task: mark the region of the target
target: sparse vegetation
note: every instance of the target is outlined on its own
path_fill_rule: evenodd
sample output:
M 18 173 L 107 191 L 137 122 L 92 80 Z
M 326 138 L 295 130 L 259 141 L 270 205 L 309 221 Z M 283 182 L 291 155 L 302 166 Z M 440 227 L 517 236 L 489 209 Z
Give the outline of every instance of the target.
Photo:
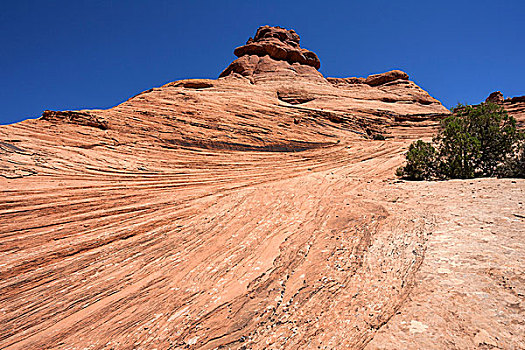
M 514 155 L 507 160 L 502 168 L 502 177 L 508 177 L 525 178 L 525 138 L 522 137 L 516 146 L 515 149 Z
M 428 143 L 421 140 L 418 140 L 409 146 L 409 149 L 406 155 L 407 163 L 405 166 L 397 169 L 397 175 L 412 180 L 425 180 L 432 179 L 437 177 L 436 156 L 436 150 L 431 143 Z
M 400 177 L 412 180 L 423 180 L 457 178 L 464 179 L 478 177 L 525 177 L 525 154 L 524 135 L 517 130 L 515 119 L 507 114 L 503 108 L 493 103 L 483 103 L 477 106 L 459 105 L 452 110 L 453 114 L 442 121 L 441 130 L 431 143 L 419 140 L 411 144 L 406 155 L 407 164 L 399 168 L 396 173 Z

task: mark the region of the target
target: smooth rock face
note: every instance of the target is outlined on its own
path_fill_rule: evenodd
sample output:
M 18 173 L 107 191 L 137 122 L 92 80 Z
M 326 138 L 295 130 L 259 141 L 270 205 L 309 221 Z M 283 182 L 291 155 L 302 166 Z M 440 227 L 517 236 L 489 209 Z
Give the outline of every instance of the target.
M 410 141 L 431 136 L 448 110 L 403 74 L 390 72 L 371 78 L 324 78 L 314 65 L 250 53 L 239 57 L 219 79 L 186 79 L 143 92 L 108 110 L 45 112 L 41 118 L 0 127 L 0 349 L 209 349 L 220 348 L 245 349 L 362 349 L 383 329 L 373 347 L 389 346 L 399 338 L 416 345 L 418 339 L 432 349 L 431 332 L 447 332 L 442 328 L 432 328 L 426 317 L 412 318 L 414 303 L 406 303 L 412 291 L 443 258 L 456 259 L 442 268 L 463 274 L 462 259 L 477 259 L 475 243 L 467 251 L 439 250 L 440 240 L 428 244 L 435 222 L 446 226 L 454 213 L 478 213 L 467 206 L 464 211 L 432 210 L 443 194 L 452 194 L 454 189 L 428 182 L 414 188 L 392 180 Z M 480 235 L 481 240 L 502 238 L 497 253 L 500 268 L 490 272 L 499 278 L 510 272 L 523 275 L 520 252 L 507 259 L 506 243 L 523 248 L 523 235 L 512 234 L 521 227 L 510 215 L 523 209 L 523 181 L 501 187 L 493 180 L 493 186 L 477 188 L 481 197 L 496 193 L 508 202 L 484 202 L 482 221 L 493 220 L 502 229 L 494 236 Z M 523 294 L 512 295 L 472 277 L 464 283 L 484 289 L 492 309 L 505 310 L 504 315 L 485 312 L 489 326 L 469 326 L 469 333 L 455 333 L 453 340 L 465 349 L 483 343 L 520 347 L 521 343 L 508 334 L 523 334 L 523 324 L 511 323 L 518 318 L 508 310 L 522 310 Z M 278 28 L 260 29 L 250 44 L 265 43 L 300 51 L 298 34 Z M 454 306 L 454 316 L 469 313 L 472 305 L 454 304 L 455 296 L 437 290 L 439 303 L 429 303 L 424 315 L 436 314 L 445 305 Z M 425 283 L 414 299 L 420 303 L 432 290 Z M 522 288 L 519 277 L 511 277 L 505 286 Z M 426 249 L 437 252 L 428 265 L 423 264 Z M 465 205 L 467 188 L 454 201 L 456 206 Z M 409 326 L 396 314 L 403 309 Z M 399 323 L 386 330 L 391 319 Z

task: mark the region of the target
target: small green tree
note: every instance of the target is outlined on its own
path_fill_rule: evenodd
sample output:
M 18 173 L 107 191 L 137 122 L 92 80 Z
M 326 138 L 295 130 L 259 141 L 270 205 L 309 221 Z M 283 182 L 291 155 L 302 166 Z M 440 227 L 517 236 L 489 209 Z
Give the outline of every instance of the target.
M 497 176 L 501 174 L 501 170 L 508 155 L 512 153 L 513 148 L 519 139 L 519 134 L 516 128 L 516 122 L 514 118 L 510 117 L 502 107 L 492 103 L 483 103 L 475 107 L 459 105 L 453 111 L 453 115 L 443 120 L 441 133 L 436 137 L 440 150 L 440 160 L 445 167 L 443 171 L 446 176 L 452 178 L 464 178 Z
M 436 151 L 432 144 L 420 140 L 418 140 L 409 146 L 409 149 L 406 155 L 407 163 L 405 166 L 398 168 L 396 174 L 399 176 L 412 180 L 429 180 L 435 178 L 437 175 L 436 170 Z
M 442 125 L 442 130 L 434 139 L 438 146 L 439 152 L 439 173 L 445 177 L 456 178 L 469 178 L 474 177 L 476 164 L 480 156 L 480 142 L 468 132 L 468 123 L 464 118 L 460 118 L 453 114 L 449 117 L 443 120 Z
M 520 134 L 520 140 L 516 146 L 512 156 L 508 157 L 503 167 L 502 176 L 506 177 L 510 177 L 525 178 L 525 138 Z
M 406 156 L 407 164 L 396 171 L 397 175 L 408 179 L 419 180 L 442 178 L 464 178 L 499 176 L 522 176 L 523 172 L 524 154 L 523 136 L 516 128 L 516 120 L 508 115 L 502 107 L 491 103 L 483 103 L 477 106 L 469 106 L 459 105 L 453 109 L 453 114 L 442 121 L 440 133 L 433 140 L 435 147 L 431 144 L 419 140 L 411 145 Z

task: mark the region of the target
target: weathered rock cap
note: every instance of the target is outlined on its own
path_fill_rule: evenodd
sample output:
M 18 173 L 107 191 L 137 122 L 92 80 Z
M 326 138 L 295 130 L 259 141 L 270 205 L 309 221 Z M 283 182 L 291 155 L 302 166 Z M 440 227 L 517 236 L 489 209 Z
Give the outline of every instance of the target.
M 489 102 L 497 104 L 500 104 L 504 102 L 504 98 L 503 94 L 499 91 L 494 91 L 496 92 L 492 92 L 487 98 L 485 102 Z
M 259 27 L 254 38 L 250 38 L 244 46 L 239 47 L 234 50 L 234 54 L 238 57 L 249 55 L 256 55 L 262 57 L 267 55 L 273 59 L 278 60 L 286 61 L 292 64 L 297 63 L 314 67 L 320 69 L 320 61 L 316 54 L 299 46 L 300 36 L 293 30 L 289 30 L 279 27 L 263 26 Z
M 525 95 L 523 96 L 518 96 L 510 98 L 508 98 L 504 101 L 509 101 L 511 103 L 525 102 Z
M 504 95 L 499 91 L 494 91 L 496 92 L 492 92 L 486 99 L 485 102 L 489 102 L 497 104 L 511 103 L 512 104 L 516 103 L 525 102 L 525 96 L 520 96 L 504 98 Z
M 389 83 L 398 80 L 408 80 L 409 78 L 408 74 L 402 71 L 398 70 L 394 70 L 383 73 L 371 75 L 366 78 L 358 77 L 338 78 L 334 78 L 330 77 L 326 79 L 331 83 L 336 86 L 349 85 L 362 84 L 366 84 L 370 86 L 377 86 Z
M 376 86 L 381 85 L 397 80 L 408 80 L 409 78 L 408 74 L 402 71 L 398 70 L 394 70 L 379 74 L 371 75 L 366 78 L 365 83 L 371 86 Z
M 192 89 L 201 89 L 213 87 L 213 80 L 209 79 L 183 79 L 185 80 L 181 80 L 166 84 L 166 86 L 181 87 Z

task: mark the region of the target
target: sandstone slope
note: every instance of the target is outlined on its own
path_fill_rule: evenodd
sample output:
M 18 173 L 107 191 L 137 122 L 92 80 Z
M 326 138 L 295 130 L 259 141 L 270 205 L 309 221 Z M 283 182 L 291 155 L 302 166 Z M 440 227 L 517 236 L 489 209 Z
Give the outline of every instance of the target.
M 324 78 L 318 70 L 320 62 L 314 53 L 300 47 L 297 33 L 276 27 L 261 27 L 249 42 L 234 51 L 238 58 L 216 79 L 181 80 L 143 92 L 110 110 L 46 111 L 41 118 L 0 127 L 0 349 L 67 349 L 290 348 L 363 348 L 403 306 L 417 280 L 433 218 L 425 213 L 432 207 L 393 206 L 378 197 L 402 159 L 401 155 L 412 139 L 430 136 L 448 110 L 398 70 L 363 78 Z M 393 185 L 399 191 L 417 196 L 417 191 Z

